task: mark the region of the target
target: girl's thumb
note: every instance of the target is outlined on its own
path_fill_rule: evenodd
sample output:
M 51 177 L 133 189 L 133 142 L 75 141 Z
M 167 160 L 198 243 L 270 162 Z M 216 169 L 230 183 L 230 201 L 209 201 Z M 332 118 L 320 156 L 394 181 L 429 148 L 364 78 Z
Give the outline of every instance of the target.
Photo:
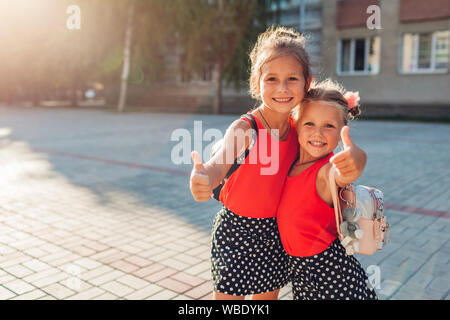
M 348 126 L 344 126 L 341 131 L 341 140 L 343 144 L 344 148 L 353 145 L 353 142 L 350 137 L 349 132 L 349 128 Z
M 203 169 L 203 165 L 201 157 L 197 151 L 192 151 L 191 154 L 192 159 L 194 163 L 194 168 L 197 169 Z

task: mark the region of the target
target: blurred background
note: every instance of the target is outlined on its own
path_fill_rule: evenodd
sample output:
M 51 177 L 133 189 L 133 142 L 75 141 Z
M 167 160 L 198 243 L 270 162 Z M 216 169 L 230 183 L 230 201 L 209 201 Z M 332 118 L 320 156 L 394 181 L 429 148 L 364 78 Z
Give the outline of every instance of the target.
M 0 104 L 52 107 L 90 107 L 126 111 L 151 111 L 201 113 L 243 113 L 256 104 L 248 95 L 247 81 L 249 65 L 248 54 L 258 34 L 274 23 L 292 27 L 308 35 L 308 49 L 313 62 L 313 69 L 317 78 L 332 77 L 342 82 L 347 89 L 361 91 L 364 117 L 417 118 L 450 119 L 449 71 L 450 0 L 243 0 L 9 0 L 8 0 L 0 0 Z M 368 11 L 369 6 L 377 7 Z

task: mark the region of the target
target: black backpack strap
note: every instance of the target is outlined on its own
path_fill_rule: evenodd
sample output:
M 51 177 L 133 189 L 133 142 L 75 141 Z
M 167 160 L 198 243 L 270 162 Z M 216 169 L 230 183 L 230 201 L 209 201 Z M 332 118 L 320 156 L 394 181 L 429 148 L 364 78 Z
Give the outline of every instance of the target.
M 242 115 L 241 118 L 245 118 L 249 120 L 253 129 L 256 131 L 256 138 L 257 140 L 258 133 L 258 129 L 256 121 L 254 117 L 251 113 L 249 113 Z M 242 156 L 238 156 L 240 157 L 237 157 L 225 176 L 224 179 L 227 179 L 240 165 L 239 158 L 242 158 Z M 250 152 L 250 150 L 251 140 L 248 148 L 244 151 L 244 155 L 242 161 L 246 159 Z
M 242 156 L 242 155 L 237 157 L 232 165 L 226 174 L 221 184 L 213 190 L 213 198 L 219 201 L 220 193 L 225 181 L 232 173 L 238 169 L 241 163 L 239 160 Z M 251 113 L 246 113 L 248 114 L 244 114 L 239 118 L 245 118 L 249 120 L 253 129 L 255 130 L 256 134 L 256 140 L 258 136 L 258 127 L 255 118 Z M 249 146 L 245 151 L 243 155 L 243 159 L 241 160 L 245 160 L 249 154 L 252 141 L 250 141 L 250 145 Z

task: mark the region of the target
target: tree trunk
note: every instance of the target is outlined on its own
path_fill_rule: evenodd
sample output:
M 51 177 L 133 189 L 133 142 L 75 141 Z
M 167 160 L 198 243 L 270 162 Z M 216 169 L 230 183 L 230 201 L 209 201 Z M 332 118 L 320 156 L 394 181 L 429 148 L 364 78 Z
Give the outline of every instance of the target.
M 118 112 L 123 112 L 125 107 L 127 87 L 130 65 L 130 47 L 131 43 L 132 27 L 134 8 L 134 3 L 132 3 L 129 9 L 128 14 L 128 18 L 126 30 L 124 50 L 124 55 L 123 68 L 121 78 L 121 85 L 118 106 Z
M 222 75 L 223 69 L 222 64 L 221 62 L 217 62 L 214 68 L 213 73 L 214 92 L 213 105 L 213 113 L 216 114 L 221 114 L 222 112 Z

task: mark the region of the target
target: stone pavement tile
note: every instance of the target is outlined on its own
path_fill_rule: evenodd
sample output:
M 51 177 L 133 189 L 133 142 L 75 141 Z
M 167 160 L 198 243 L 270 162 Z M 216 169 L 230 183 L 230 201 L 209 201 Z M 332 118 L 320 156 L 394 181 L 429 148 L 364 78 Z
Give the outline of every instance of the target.
M 88 270 L 91 270 L 101 266 L 102 264 L 97 262 L 94 260 L 87 258 L 83 258 L 78 260 L 73 261 L 74 264 L 81 266 Z
M 37 259 L 32 259 L 34 260 L 27 261 L 22 263 L 24 266 L 36 272 L 44 271 L 44 270 L 52 268 L 53 267 Z
M 4 255 L 9 254 L 16 252 L 18 251 L 14 248 L 9 247 L 11 246 L 4 245 L 0 245 L 0 255 Z
M 211 265 L 210 261 L 204 261 L 183 271 L 189 274 L 196 275 L 198 275 L 206 271 L 209 271 L 211 267 Z
M 6 267 L 4 267 L 3 270 L 15 276 L 16 277 L 21 278 L 25 277 L 34 273 L 34 271 L 20 264 L 15 264 L 17 265 L 13 265 Z
M 148 258 L 156 262 L 160 262 L 167 259 L 177 255 L 179 253 L 177 252 L 172 250 L 168 250 L 166 249 L 160 253 L 153 255 L 149 257 Z
M 208 293 L 208 294 L 204 296 L 197 300 L 212 300 L 213 298 L 213 293 L 212 292 Z
M 79 255 L 86 257 L 92 255 L 96 253 L 96 251 L 87 247 L 83 245 L 76 245 L 74 246 L 66 246 L 66 248 L 70 250 Z
M 86 281 L 92 279 L 110 272 L 111 271 L 115 269 L 105 265 L 101 265 L 101 266 L 91 270 L 87 271 L 81 273 L 81 278 Z
M 68 300 L 89 300 L 94 299 L 99 296 L 105 293 L 106 291 L 101 289 L 97 287 L 93 287 L 89 289 L 69 297 Z
M 83 258 L 80 255 L 71 253 L 72 254 L 65 255 L 57 259 L 48 262 L 48 264 L 54 267 L 60 267 L 64 265 L 70 264 L 74 261 Z
M 139 267 L 135 265 L 130 263 L 123 260 L 118 260 L 120 261 L 115 261 L 115 262 L 110 264 L 111 267 L 122 271 L 126 273 L 131 273 L 139 269 Z
M 170 290 L 162 290 L 155 294 L 146 298 L 145 300 L 169 300 L 174 298 L 178 295 L 177 293 Z
M 32 260 L 33 258 L 20 252 L 13 252 L 15 253 L 5 255 L 1 257 L 0 264 L 0 268 L 4 268 L 10 266 L 11 266 Z
M 205 282 L 205 280 L 201 278 L 194 276 L 188 274 L 183 272 L 179 272 L 169 277 L 171 278 L 180 281 L 189 285 L 193 287 L 197 286 L 204 282 Z
M 88 257 L 94 260 L 98 260 L 102 262 L 101 259 L 112 255 L 120 252 L 118 249 L 114 248 L 108 248 L 108 249 L 100 251 L 99 252 L 95 254 Z
M 393 294 L 392 298 L 404 300 L 439 300 L 444 298 L 446 294 L 429 289 L 418 286 L 414 284 L 407 284 L 401 286 L 399 290 Z
M 10 300 L 35 300 L 43 297 L 47 295 L 46 293 L 41 290 L 37 289 L 34 290 L 21 295 L 15 297 Z
M 61 273 L 61 270 L 57 268 L 52 268 L 36 273 L 34 273 L 24 277 L 21 277 L 24 281 L 32 283 L 36 281 L 52 275 L 54 275 L 58 273 Z
M 171 300 L 194 300 L 191 298 L 186 296 L 181 294 L 182 295 L 178 295 Z M 209 300 L 211 299 L 207 299 L 205 300 Z
M 123 244 L 125 245 L 117 246 L 117 247 L 119 250 L 133 254 L 136 254 L 142 251 L 143 251 L 143 249 L 137 246 L 136 246 L 129 244 Z
M 171 278 L 166 278 L 161 280 L 157 283 L 160 286 L 164 287 L 178 293 L 182 293 L 192 288 L 193 287 L 185 283 L 175 280 Z
M 179 254 L 173 257 L 175 259 L 179 261 L 183 262 L 192 266 L 193 265 L 200 263 L 203 260 L 196 257 L 195 257 L 182 253 Z
M 156 294 L 157 293 L 165 290 L 164 288 L 154 284 L 150 284 L 150 285 L 135 291 L 129 295 L 125 296 L 125 299 L 132 300 L 142 300 L 150 297 Z
M 14 280 L 15 278 L 16 280 L 16 277 L 12 275 L 8 274 L 5 274 L 0 276 L 0 284 L 3 283 Z
M 72 255 L 74 254 L 70 251 L 63 249 L 61 249 L 61 250 L 57 252 L 49 253 L 48 254 L 38 258 L 42 261 L 47 263 L 66 257 L 64 256 Z M 40 248 L 36 248 L 43 251 L 45 251 Z
M 35 286 L 39 288 L 50 285 L 51 284 L 55 284 L 70 277 L 70 275 L 64 272 L 61 271 L 59 272 L 34 281 L 28 281 L 31 283 Z
M 132 288 L 137 290 L 147 286 L 150 284 L 148 281 L 138 278 L 132 275 L 127 274 L 115 280 Z
M 94 278 L 88 280 L 89 283 L 91 283 L 96 286 L 99 286 L 105 283 L 109 282 L 122 276 L 126 273 L 123 272 L 118 270 L 114 270 Z
M 154 263 L 146 267 L 141 268 L 132 274 L 140 278 L 144 278 L 149 275 L 151 274 L 159 271 L 166 268 L 166 266 L 156 263 Z
M 24 281 L 20 279 L 16 279 L 14 280 L 9 282 L 3 283 L 3 286 L 11 291 L 12 291 L 18 295 L 21 295 L 35 289 L 35 287 Z
M 9 299 L 17 295 L 2 286 L 0 286 L 0 300 L 4 300 Z
M 70 296 L 75 294 L 75 291 L 71 290 L 65 286 L 59 283 L 53 283 L 53 284 L 46 286 L 42 287 L 41 289 L 45 292 L 49 294 L 57 299 L 64 299 Z
M 95 300 L 115 300 L 120 299 L 117 296 L 112 294 L 113 293 L 107 292 L 99 296 L 95 297 L 94 301 Z
M 48 252 L 36 247 L 37 248 L 30 248 L 23 251 L 26 254 L 35 258 L 37 258 L 41 260 L 43 257 L 48 255 Z
M 178 272 L 179 271 L 171 268 L 165 268 L 157 272 L 151 274 L 145 277 L 144 279 L 153 283 L 155 283 L 174 274 Z
M 167 259 L 159 261 L 159 263 L 160 263 L 167 266 L 177 270 L 181 271 L 190 267 L 191 267 L 191 264 L 189 263 L 185 263 L 177 259 L 172 258 L 168 258 L 170 259 Z
M 213 287 L 212 283 L 208 282 L 206 282 L 186 292 L 184 292 L 184 295 L 194 299 L 199 299 L 204 296 L 212 292 L 213 288 Z
M 130 294 L 130 293 L 134 291 L 133 289 L 116 281 L 111 281 L 101 285 L 100 288 L 112 293 L 113 294 L 119 297 L 123 297 Z
M 39 300 L 58 300 L 58 299 L 50 295 L 45 295 L 47 296 L 44 296 L 40 298 L 36 299 Z
M 148 266 L 154 262 L 136 255 L 132 255 L 134 256 L 129 256 L 123 259 L 124 260 L 133 264 L 139 267 L 144 267 Z
M 426 290 L 431 290 L 436 292 L 437 293 L 442 293 L 441 299 L 442 298 L 444 298 L 447 293 L 450 289 L 450 278 L 435 277 L 431 282 L 426 288 Z
M 130 256 L 130 253 L 125 252 L 121 251 L 119 251 L 113 254 L 100 258 L 95 259 L 105 264 L 110 264 L 120 260 L 126 257 Z

